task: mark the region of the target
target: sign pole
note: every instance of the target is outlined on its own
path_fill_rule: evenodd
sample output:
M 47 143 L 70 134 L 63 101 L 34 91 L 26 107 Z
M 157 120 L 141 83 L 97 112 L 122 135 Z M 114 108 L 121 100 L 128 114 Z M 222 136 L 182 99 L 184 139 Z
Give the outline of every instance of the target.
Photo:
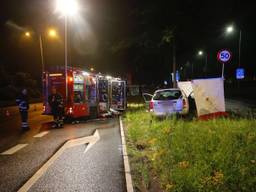
M 224 80 L 224 63 L 222 63 L 222 77 Z
M 231 52 L 227 50 L 223 49 L 225 50 L 221 50 L 217 53 L 217 57 L 218 61 L 220 61 L 222 64 L 222 77 L 224 80 L 224 68 L 225 62 L 226 64 L 229 60 L 230 62 L 231 56 Z

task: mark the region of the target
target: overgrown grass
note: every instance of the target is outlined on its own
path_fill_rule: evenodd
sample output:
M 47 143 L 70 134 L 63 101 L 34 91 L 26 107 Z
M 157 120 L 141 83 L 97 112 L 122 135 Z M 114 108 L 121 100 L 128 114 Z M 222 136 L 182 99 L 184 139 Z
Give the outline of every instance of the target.
M 126 132 L 128 140 L 128 151 L 129 152 L 133 178 L 137 191 L 144 191 L 150 189 L 153 178 L 157 178 L 163 191 L 231 191 L 256 191 L 256 123 L 255 119 L 239 119 L 231 118 L 206 121 L 199 121 L 195 120 L 189 121 L 174 118 L 170 118 L 163 120 L 159 120 L 152 117 L 142 109 L 127 112 L 125 118 Z

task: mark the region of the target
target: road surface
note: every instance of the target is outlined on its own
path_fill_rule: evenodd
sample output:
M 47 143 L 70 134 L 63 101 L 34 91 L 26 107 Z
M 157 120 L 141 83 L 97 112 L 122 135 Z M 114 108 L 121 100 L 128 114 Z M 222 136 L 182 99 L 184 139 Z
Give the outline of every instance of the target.
M 36 110 L 31 110 L 29 119 L 31 130 L 25 133 L 20 133 L 19 126 L 20 121 L 18 113 L 13 113 L 4 120 L 1 117 L 0 128 L 0 191 L 10 192 L 19 190 L 26 182 L 30 180 L 41 167 L 45 165 L 50 158 L 63 146 L 66 141 L 83 137 L 92 136 L 96 129 L 98 130 L 99 140 L 86 151 L 88 145 L 84 144 L 66 149 L 46 170 L 44 174 L 34 181 L 28 191 L 70 191 L 107 192 L 121 192 L 125 191 L 125 185 L 124 170 L 121 147 L 121 141 L 119 127 L 119 122 L 117 118 L 104 119 L 86 122 L 82 122 L 77 124 L 66 124 L 63 129 L 55 129 L 51 128 L 51 117 L 41 115 L 40 107 Z

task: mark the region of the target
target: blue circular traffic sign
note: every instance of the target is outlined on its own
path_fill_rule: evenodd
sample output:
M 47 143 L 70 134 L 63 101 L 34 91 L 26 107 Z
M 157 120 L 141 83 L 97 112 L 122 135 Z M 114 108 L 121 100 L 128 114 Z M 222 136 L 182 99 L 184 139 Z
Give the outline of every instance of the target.
M 231 52 L 230 51 L 225 49 L 226 50 L 223 50 L 219 51 L 217 55 L 217 59 L 221 62 L 224 63 L 228 62 L 231 58 Z

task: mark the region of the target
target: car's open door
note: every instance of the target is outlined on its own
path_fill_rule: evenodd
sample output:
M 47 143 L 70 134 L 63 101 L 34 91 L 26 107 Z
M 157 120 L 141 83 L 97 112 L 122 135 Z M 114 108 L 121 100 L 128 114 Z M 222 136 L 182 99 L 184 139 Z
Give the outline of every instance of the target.
M 145 102 L 145 105 L 148 110 L 149 108 L 149 104 L 153 96 L 153 95 L 147 93 L 143 93 L 142 95 Z

